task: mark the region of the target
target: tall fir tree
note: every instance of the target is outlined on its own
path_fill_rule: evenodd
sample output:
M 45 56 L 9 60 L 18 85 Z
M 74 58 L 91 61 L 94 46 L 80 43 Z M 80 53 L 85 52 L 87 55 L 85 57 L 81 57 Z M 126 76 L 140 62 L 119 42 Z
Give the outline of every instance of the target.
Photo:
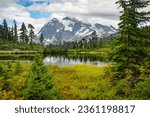
M 35 29 L 33 25 L 32 24 L 28 24 L 29 32 L 29 36 L 30 44 L 32 44 L 34 36 L 35 36 L 34 33 L 34 29 Z
M 98 37 L 96 31 L 94 30 L 92 34 L 92 46 L 93 48 L 97 48 L 98 44 Z
M 121 20 L 119 24 L 119 31 L 120 35 L 116 38 L 115 39 L 113 49 L 112 60 L 116 62 L 117 63 L 113 69 L 114 77 L 116 79 L 120 79 L 127 78 L 130 82 L 132 87 L 138 81 L 138 77 L 140 74 L 140 67 L 142 66 L 143 62 L 143 58 L 147 56 L 147 54 L 142 45 L 141 33 L 140 32 L 139 27 L 138 27 L 140 23 L 143 23 L 150 20 L 149 19 L 150 12 L 143 11 L 141 10 L 145 8 L 149 5 L 150 1 L 144 0 L 120 0 L 116 3 L 118 3 L 122 9 L 120 19 Z
M 2 36 L 3 30 L 2 25 L 0 25 L 0 40 L 2 40 Z
M 15 41 L 18 41 L 18 33 L 16 21 L 14 19 L 13 23 L 14 21 L 14 37 Z
M 43 46 L 44 42 L 43 44 L 44 38 L 43 32 L 42 34 L 41 32 L 40 38 L 40 42 Z
M 2 36 L 3 34 L 2 38 L 8 40 L 8 27 L 7 22 L 4 18 L 3 22 L 3 26 L 2 24 L 3 28 L 3 33 Z
M 14 32 L 14 28 L 13 25 L 10 32 L 10 36 L 11 40 L 15 42 Z
M 8 41 L 14 41 L 13 38 L 13 26 L 12 28 L 8 27 L 8 32 L 7 33 L 8 37 Z
M 28 44 L 28 40 L 29 42 L 27 32 L 28 32 L 24 23 L 22 23 L 20 30 L 21 31 L 20 34 L 20 40 L 23 44 L 24 43 Z

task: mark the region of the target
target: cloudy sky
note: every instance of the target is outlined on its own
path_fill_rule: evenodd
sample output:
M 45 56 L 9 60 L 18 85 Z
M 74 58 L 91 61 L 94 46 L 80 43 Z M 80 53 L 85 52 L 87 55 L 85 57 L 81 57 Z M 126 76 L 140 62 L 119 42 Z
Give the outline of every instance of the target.
M 12 20 L 15 19 L 19 25 L 23 22 L 27 23 L 25 24 L 31 23 L 35 26 L 36 30 L 36 32 L 47 22 L 51 19 L 55 17 L 56 18 L 61 19 L 66 16 L 78 18 L 79 20 L 91 23 L 95 23 L 95 22 L 107 25 L 112 25 L 116 27 L 118 22 L 119 16 L 119 10 L 117 5 L 115 4 L 116 0 L 0 0 L 0 22 L 1 24 L 3 19 L 7 19 L 9 25 L 13 24 L 12 23 Z

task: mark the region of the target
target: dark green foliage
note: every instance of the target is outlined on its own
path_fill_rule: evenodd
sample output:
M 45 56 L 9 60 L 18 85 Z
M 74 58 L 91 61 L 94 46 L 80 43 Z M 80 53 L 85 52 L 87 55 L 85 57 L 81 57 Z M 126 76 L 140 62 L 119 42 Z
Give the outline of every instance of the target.
M 7 66 L 5 66 L 5 65 L 0 63 L 0 75 L 1 77 L 5 75 L 6 73 Z
M 29 38 L 30 42 L 29 40 L 30 44 L 32 44 L 34 36 L 35 36 L 34 33 L 34 29 L 35 29 L 33 25 L 32 24 L 28 24 L 29 32 Z
M 0 50 L 4 51 L 3 50 L 9 51 L 7 50 L 13 51 L 11 50 L 17 51 L 21 51 L 19 50 L 24 51 L 34 51 L 43 52 L 43 46 L 38 44 L 32 43 L 32 47 L 31 45 L 18 42 L 6 41 L 1 41 L 0 39 L 0 43 L 1 47 L 0 45 Z
M 28 38 L 27 31 L 25 24 L 23 23 L 20 30 L 21 31 L 18 39 L 18 35 L 17 26 L 15 19 L 14 22 L 14 26 L 11 28 L 7 26 L 7 22 L 8 21 L 4 20 L 2 25 L 0 25 L 0 50 L 18 50 L 16 51 L 24 50 L 39 51 L 43 52 L 43 48 L 41 44 L 41 47 L 39 44 L 35 44 L 32 40 L 34 37 L 34 30 L 33 32 L 34 27 L 30 24 L 29 25 L 30 33 L 29 31 L 29 36 Z M 28 44 L 33 43 L 30 45 Z
M 14 27 L 12 25 L 12 28 L 9 28 L 9 32 L 10 32 L 8 37 L 9 37 L 10 40 L 11 38 L 11 41 L 16 41 L 14 35 Z
M 143 82 L 139 82 L 135 87 L 135 88 L 133 92 L 135 100 L 136 99 L 143 99 L 141 100 L 145 99 L 149 100 L 150 98 L 150 78 L 147 79 Z
M 16 21 L 14 19 L 14 37 L 15 41 L 18 41 L 18 34 Z
M 37 55 L 34 62 L 31 66 L 27 66 L 30 64 L 24 63 L 26 64 L 17 62 L 15 63 L 6 63 L 0 64 L 0 99 L 38 99 L 36 100 L 43 99 L 56 99 L 57 95 L 57 91 L 55 87 L 54 88 L 54 83 L 52 80 L 52 76 L 48 73 L 47 66 L 43 65 L 43 63 L 41 58 L 38 54 L 38 57 Z
M 143 47 L 145 52 L 147 53 L 147 57 L 144 58 L 145 64 L 144 62 L 145 65 L 144 66 L 146 70 L 150 70 L 150 26 L 147 26 L 143 27 L 140 29 L 142 42 Z
M 4 78 L 3 79 L 2 85 L 3 84 L 1 87 L 1 91 L 2 90 L 6 89 L 4 90 L 10 90 L 11 89 L 10 84 L 11 80 L 10 80 L 13 75 L 12 72 L 12 65 L 9 63 L 5 63 L 7 64 L 0 64 L 0 77 Z
M 28 44 L 29 40 L 28 38 L 27 31 L 26 27 L 24 23 L 22 23 L 20 30 L 21 31 L 20 34 L 20 41 L 25 44 L 25 43 Z
M 97 48 L 98 46 L 98 37 L 96 32 L 95 30 L 92 34 L 92 38 L 90 42 L 91 42 L 90 46 L 91 44 L 91 48 Z
M 35 60 L 31 67 L 31 73 L 29 74 L 29 78 L 27 82 L 26 99 L 35 100 L 49 99 L 53 99 L 55 95 L 55 90 L 54 92 L 53 85 L 55 84 L 53 84 L 51 75 L 49 74 L 46 67 L 43 63 L 41 58 L 40 55 L 36 55 Z
M 1 24 L 0 26 L 0 40 L 2 40 L 3 36 L 3 28 Z
M 8 28 L 7 21 L 5 19 L 3 20 L 2 29 L 3 30 L 2 35 L 3 35 L 2 38 L 8 40 Z
M 11 28 L 7 26 L 7 22 L 4 18 L 3 24 L 1 25 L 0 26 L 0 41 L 1 47 L 0 45 L 0 50 L 11 50 L 15 49 L 28 50 L 28 48 L 32 48 L 30 49 L 34 50 L 34 45 L 36 45 L 33 41 L 34 35 L 35 37 L 34 32 L 34 26 L 31 24 L 28 25 L 29 31 L 29 37 L 28 34 L 28 30 L 27 30 L 25 25 L 23 22 L 20 29 L 20 33 L 18 38 L 18 31 L 16 22 L 14 19 L 13 26 Z M 27 46 L 30 44 L 32 46 Z M 24 48 L 26 49 L 21 49 Z M 16 47 L 17 45 L 17 49 Z
M 12 28 L 8 27 L 7 22 L 4 18 L 3 23 L 4 24 L 0 25 L 0 41 L 14 41 L 14 37 L 13 32 L 14 34 L 14 29 L 15 28 L 11 27 Z
M 42 33 L 40 36 L 40 42 L 43 46 L 44 37 Z
M 148 6 L 148 2 L 144 1 L 131 0 L 125 1 L 127 0 L 120 0 L 116 3 L 119 3 L 120 7 L 124 8 L 123 9 L 121 12 L 122 15 L 120 17 L 119 29 L 120 37 L 119 35 L 116 39 L 115 37 L 114 45 L 112 49 L 114 50 L 112 54 L 112 60 L 118 63 L 114 66 L 113 72 L 114 74 L 114 79 L 119 79 L 128 78 L 129 81 L 132 82 L 133 86 L 137 81 L 139 79 L 137 79 L 140 75 L 141 74 L 140 69 L 141 67 L 144 63 L 143 58 L 147 57 L 147 54 L 143 46 L 141 35 L 142 35 L 138 26 L 139 24 L 140 23 L 145 22 L 149 20 L 149 12 L 139 12 L 139 9 L 142 9 Z

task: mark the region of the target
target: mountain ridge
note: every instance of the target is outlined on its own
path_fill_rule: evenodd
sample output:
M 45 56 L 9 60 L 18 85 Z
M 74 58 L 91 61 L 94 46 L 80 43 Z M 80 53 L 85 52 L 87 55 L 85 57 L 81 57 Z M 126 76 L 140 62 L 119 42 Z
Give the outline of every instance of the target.
M 108 26 L 100 24 L 101 23 L 95 23 L 93 26 L 92 24 L 83 22 L 75 18 L 65 17 L 64 18 L 60 20 L 56 18 L 54 18 L 44 25 L 41 29 L 37 35 L 38 40 L 41 33 L 43 34 L 45 39 L 44 40 L 44 44 L 47 45 L 51 43 L 55 44 L 60 43 L 64 41 L 77 41 L 83 39 L 81 38 L 89 39 L 91 38 L 91 34 L 95 31 L 96 31 L 98 37 L 100 38 L 107 37 L 117 32 L 117 29 L 112 26 Z

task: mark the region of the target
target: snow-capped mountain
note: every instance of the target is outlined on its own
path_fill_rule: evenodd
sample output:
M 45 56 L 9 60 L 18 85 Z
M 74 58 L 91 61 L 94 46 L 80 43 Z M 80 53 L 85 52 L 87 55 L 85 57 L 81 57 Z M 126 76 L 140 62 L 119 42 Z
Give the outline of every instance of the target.
M 37 35 L 38 38 L 42 32 L 42 35 L 43 33 L 45 39 L 44 42 L 46 44 L 55 43 L 59 43 L 65 41 L 73 41 L 82 39 L 83 37 L 87 39 L 89 39 L 94 30 L 95 30 L 99 38 L 100 37 L 106 37 L 111 35 L 112 34 L 116 33 L 117 30 L 112 26 L 107 26 L 100 24 L 97 23 L 93 25 L 91 24 L 85 23 L 74 18 L 66 17 L 61 20 L 59 20 L 55 18 L 53 19 L 43 26 Z

